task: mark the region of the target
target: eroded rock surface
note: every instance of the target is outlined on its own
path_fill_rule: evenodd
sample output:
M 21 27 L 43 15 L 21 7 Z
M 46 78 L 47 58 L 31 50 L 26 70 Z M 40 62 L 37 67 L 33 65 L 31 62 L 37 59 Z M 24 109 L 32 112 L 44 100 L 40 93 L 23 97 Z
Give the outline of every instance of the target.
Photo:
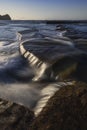
M 30 127 L 29 126 L 33 120 L 34 118 L 34 113 L 27 108 L 21 105 L 19 105 L 15 103 L 1 99 L 0 100 L 0 130 L 28 130 L 26 129 Z
M 59 91 L 57 91 L 55 95 L 49 100 L 47 105 L 40 114 L 37 118 L 32 125 L 32 127 L 28 130 L 87 130 L 87 84 L 85 84 L 80 82 L 78 83 L 74 83 L 74 85 L 61 88 Z

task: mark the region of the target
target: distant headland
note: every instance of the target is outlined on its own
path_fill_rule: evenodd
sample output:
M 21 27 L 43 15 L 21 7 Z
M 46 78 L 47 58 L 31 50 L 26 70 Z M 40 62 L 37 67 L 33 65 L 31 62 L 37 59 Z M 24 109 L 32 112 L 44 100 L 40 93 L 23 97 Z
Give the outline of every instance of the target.
M 11 17 L 7 14 L 5 15 L 0 15 L 0 20 L 11 20 Z

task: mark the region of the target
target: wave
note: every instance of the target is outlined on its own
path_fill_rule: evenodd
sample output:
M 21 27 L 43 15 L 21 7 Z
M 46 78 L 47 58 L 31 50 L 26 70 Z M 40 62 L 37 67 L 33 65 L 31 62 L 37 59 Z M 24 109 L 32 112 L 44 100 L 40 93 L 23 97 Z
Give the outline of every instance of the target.
M 30 66 L 34 68 L 35 71 L 33 71 L 37 74 L 36 75 L 33 79 L 33 81 L 36 81 L 40 79 L 45 78 L 45 74 L 44 76 L 46 69 L 50 66 L 46 63 L 45 63 L 42 61 L 36 56 L 32 53 L 26 50 L 23 45 L 24 43 L 24 42 L 20 44 L 20 51 L 22 55 L 26 58 L 27 58 L 27 59 L 29 62 Z

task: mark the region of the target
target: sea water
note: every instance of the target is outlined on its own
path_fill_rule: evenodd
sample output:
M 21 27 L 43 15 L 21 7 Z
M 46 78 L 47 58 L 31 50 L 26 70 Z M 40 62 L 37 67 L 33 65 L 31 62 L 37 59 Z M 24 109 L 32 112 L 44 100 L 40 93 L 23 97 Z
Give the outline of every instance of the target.
M 42 39 L 49 40 L 49 39 L 54 42 L 60 42 L 60 44 L 66 44 L 72 47 L 74 47 L 74 37 L 77 41 L 77 39 L 87 40 L 87 25 L 86 23 L 74 24 L 46 24 L 45 21 L 0 21 L 0 98 L 2 98 L 10 100 L 26 106 L 34 110 L 36 115 L 40 112 L 45 105 L 49 98 L 58 90 L 62 87 L 68 84 L 71 84 L 71 82 L 60 82 L 56 81 L 52 82 L 48 81 L 49 82 L 35 82 L 32 80 L 34 77 L 34 71 L 29 64 L 26 59 L 22 56 L 20 52 L 19 47 L 22 42 L 34 40 L 34 41 L 38 41 L 38 39 Z M 39 53 L 40 51 L 40 46 L 37 47 L 33 46 L 37 51 L 39 48 Z M 55 48 L 55 45 L 52 45 L 52 48 Z M 69 29 L 69 34 L 68 32 Z

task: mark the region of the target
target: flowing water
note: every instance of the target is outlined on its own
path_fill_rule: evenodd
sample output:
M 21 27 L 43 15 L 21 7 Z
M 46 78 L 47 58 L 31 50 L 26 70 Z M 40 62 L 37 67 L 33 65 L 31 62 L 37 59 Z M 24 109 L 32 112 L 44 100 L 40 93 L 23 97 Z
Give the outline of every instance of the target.
M 2 98 L 10 100 L 26 106 L 34 110 L 36 114 L 38 114 L 44 106 L 48 100 L 59 88 L 72 83 L 70 82 L 59 82 L 58 79 L 58 75 L 54 75 L 50 68 L 58 60 L 63 56 L 71 54 L 75 49 L 75 45 L 74 41 L 77 40 L 86 40 L 87 42 L 87 24 L 79 23 L 81 24 L 53 24 L 55 25 L 46 24 L 45 22 L 37 21 L 0 21 L 0 98 Z M 48 79 L 46 82 L 36 82 L 34 81 L 42 80 L 44 79 Z M 48 68 L 49 72 L 46 73 L 46 72 Z M 50 78 L 51 80 L 54 79 L 51 83 Z

